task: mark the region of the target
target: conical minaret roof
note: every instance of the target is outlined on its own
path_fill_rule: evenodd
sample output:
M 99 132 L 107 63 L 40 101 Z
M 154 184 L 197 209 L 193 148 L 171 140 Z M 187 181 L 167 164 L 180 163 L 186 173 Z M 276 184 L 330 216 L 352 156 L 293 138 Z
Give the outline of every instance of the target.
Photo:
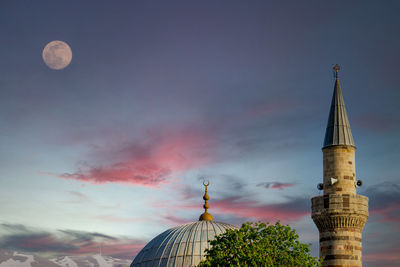
M 348 119 L 343 98 L 339 81 L 338 72 L 341 68 L 337 65 L 335 65 L 334 69 L 336 72 L 336 79 L 334 89 L 328 121 L 326 131 L 323 148 L 330 146 L 337 145 L 344 145 L 355 146 Z

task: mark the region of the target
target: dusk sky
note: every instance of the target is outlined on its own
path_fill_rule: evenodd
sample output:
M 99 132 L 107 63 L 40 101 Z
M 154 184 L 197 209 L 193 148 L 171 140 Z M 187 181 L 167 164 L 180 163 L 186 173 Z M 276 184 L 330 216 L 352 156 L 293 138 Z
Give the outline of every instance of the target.
M 400 143 L 400 1 L 86 1 L 0 1 L 0 249 L 31 252 L 49 256 L 98 253 L 100 245 L 104 254 L 131 260 L 148 241 L 170 227 L 197 220 L 202 211 L 203 180 L 209 180 L 210 212 L 215 220 L 240 226 L 245 221 L 280 221 L 295 228 L 303 242 L 312 243 L 312 255 L 318 256 L 318 231 L 311 218 L 311 197 L 321 194 L 316 187 L 322 180 L 322 146 L 334 85 L 333 64 L 341 64 L 340 82 L 356 147 L 356 177 L 365 183 L 357 192 L 370 198 L 370 215 L 363 232 L 363 266 L 400 266 Z M 72 61 L 68 67 L 57 71 L 47 67 L 41 56 L 46 44 L 55 40 L 67 42 L 72 50 Z

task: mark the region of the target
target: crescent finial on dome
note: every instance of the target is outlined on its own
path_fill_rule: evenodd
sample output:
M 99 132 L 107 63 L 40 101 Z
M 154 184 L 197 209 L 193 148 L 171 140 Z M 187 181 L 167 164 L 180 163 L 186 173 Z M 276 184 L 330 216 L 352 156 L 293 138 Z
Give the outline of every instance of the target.
M 209 214 L 207 210 L 208 210 L 209 206 L 208 204 L 209 196 L 207 192 L 207 187 L 208 187 L 210 183 L 208 180 L 207 183 L 204 181 L 203 180 L 203 184 L 205 187 L 205 193 L 203 197 L 205 204 L 204 203 L 203 207 L 205 210 L 205 212 L 199 217 L 199 221 L 213 221 L 213 218 L 211 214 Z

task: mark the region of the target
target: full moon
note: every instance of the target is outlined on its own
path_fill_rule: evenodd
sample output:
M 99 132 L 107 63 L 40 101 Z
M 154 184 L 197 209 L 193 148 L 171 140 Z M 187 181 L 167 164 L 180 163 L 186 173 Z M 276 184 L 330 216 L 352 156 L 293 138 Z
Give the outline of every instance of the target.
M 63 69 L 69 65 L 72 59 L 72 51 L 69 45 L 65 42 L 56 40 L 49 43 L 44 47 L 42 54 L 43 59 L 46 65 L 50 68 L 55 70 L 59 70 Z

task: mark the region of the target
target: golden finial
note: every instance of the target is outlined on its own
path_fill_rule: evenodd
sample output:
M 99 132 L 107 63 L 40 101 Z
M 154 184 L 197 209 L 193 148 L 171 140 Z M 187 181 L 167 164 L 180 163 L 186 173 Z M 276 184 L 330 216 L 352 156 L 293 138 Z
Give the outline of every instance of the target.
M 340 79 L 338 77 L 339 73 L 338 75 L 340 69 L 342 68 L 337 64 L 333 67 L 333 69 L 336 73 L 335 72 L 336 80 Z
M 207 192 L 207 188 L 209 185 L 210 184 L 208 180 L 206 184 L 204 180 L 203 183 L 204 187 L 205 185 L 205 193 L 203 197 L 204 202 L 205 200 L 205 205 L 204 203 L 203 207 L 205 210 L 205 212 L 199 217 L 199 221 L 213 221 L 213 218 L 211 214 L 209 214 L 207 210 L 208 210 L 209 206 L 208 204 L 209 196 Z

